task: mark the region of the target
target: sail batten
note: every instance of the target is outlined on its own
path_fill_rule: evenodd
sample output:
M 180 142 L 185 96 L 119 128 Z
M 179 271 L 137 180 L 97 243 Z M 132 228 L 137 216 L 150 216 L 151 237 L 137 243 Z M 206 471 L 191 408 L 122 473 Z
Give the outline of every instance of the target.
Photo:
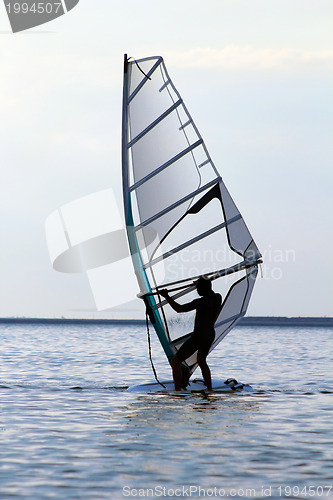
M 188 121 L 183 124 L 179 127 L 179 130 L 183 130 L 184 129 L 193 122 L 192 121 L 190 118 Z
M 176 102 L 153 122 L 144 130 L 129 143 L 127 147 L 130 148 L 157 125 L 163 120 L 179 106 L 182 104 L 182 100 L 180 99 Z
M 233 218 L 214 227 L 181 245 L 169 251 L 157 258 L 151 261 L 144 265 L 145 270 L 146 269 L 171 256 L 190 246 L 204 238 L 206 238 L 216 232 L 235 222 L 240 219 L 241 219 L 241 215 L 238 215 Z
M 135 89 L 128 98 L 128 103 L 130 103 L 142 88 L 144 85 L 151 77 L 157 68 L 158 68 L 162 61 L 162 58 L 158 58 L 158 59 L 151 69 L 149 70 L 147 74 L 143 74 L 144 78 L 141 82 Z
M 132 191 L 136 189 L 151 179 L 155 176 L 160 173 L 165 169 L 172 165 L 172 164 L 176 162 L 186 155 L 191 152 L 198 147 L 203 143 L 203 142 L 202 138 L 186 148 L 175 156 L 157 168 L 148 175 L 130 187 L 129 190 Z
M 245 315 L 245 312 L 243 312 L 238 314 L 237 314 L 219 322 L 215 323 L 215 328 L 217 328 L 228 323 L 232 322 L 241 318 Z
M 138 60 L 126 59 L 124 77 L 122 149 L 124 210 L 129 244 L 134 268 L 143 298 L 158 337 L 169 361 L 188 337 L 193 325 L 188 324 L 186 315 L 177 315 L 158 293 L 163 288 L 168 288 L 176 300 L 197 298 L 195 281 L 202 275 L 214 282 L 214 290 L 223 295 L 223 305 L 215 324 L 216 334 L 212 349 L 225 337 L 246 312 L 257 275 L 261 255 L 241 215 L 211 158 L 199 131 L 172 80 L 161 57 L 149 57 Z M 196 353 L 182 364 L 190 375 L 197 366 Z
M 211 163 L 211 159 L 209 158 L 203 162 L 199 165 L 197 166 L 200 168 L 201 168 L 210 163 Z
M 169 80 L 165 81 L 165 82 L 159 90 L 159 92 L 162 92 L 171 82 L 172 81 Z
M 217 183 L 215 178 L 214 180 L 199 188 L 180 200 L 162 210 L 162 211 L 158 213 L 134 227 L 135 231 L 142 229 L 142 227 L 146 226 L 169 212 L 174 209 L 180 206 L 184 203 L 193 199 L 197 195 L 208 189 Z

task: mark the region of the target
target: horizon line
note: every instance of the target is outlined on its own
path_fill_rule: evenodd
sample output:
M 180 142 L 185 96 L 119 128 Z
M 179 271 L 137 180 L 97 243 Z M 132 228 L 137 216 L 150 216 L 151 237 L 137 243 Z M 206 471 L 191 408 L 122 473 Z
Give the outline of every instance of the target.
M 333 327 L 333 317 L 328 317 L 324 316 L 320 317 L 312 317 L 296 316 L 292 317 L 282 316 L 245 316 L 238 321 L 237 326 L 304 326 L 308 327 L 313 326 L 318 326 Z M 56 318 L 17 317 L 4 317 L 0 319 L 0 323 L 27 323 L 66 324 L 80 324 L 146 324 L 146 319 L 125 318 L 111 319 L 104 318 L 99 319 L 89 318 L 72 318 L 60 317 Z

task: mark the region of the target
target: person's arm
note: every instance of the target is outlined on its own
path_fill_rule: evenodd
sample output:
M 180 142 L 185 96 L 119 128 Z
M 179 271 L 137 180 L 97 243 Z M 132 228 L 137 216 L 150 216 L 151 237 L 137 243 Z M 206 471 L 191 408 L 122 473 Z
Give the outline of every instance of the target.
M 197 308 L 196 307 L 197 300 L 193 300 L 193 301 L 186 304 L 181 304 L 177 303 L 174 299 L 170 297 L 168 292 L 165 288 L 159 291 L 160 295 L 165 298 L 170 305 L 177 313 L 184 312 L 188 312 Z

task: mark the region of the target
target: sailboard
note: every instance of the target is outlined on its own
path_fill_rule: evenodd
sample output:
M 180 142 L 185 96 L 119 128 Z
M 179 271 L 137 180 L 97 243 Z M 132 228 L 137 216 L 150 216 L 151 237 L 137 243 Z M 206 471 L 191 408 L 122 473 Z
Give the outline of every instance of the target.
M 250 385 L 241 383 L 234 379 L 221 380 L 219 379 L 212 379 L 212 389 L 214 392 L 227 393 L 232 393 L 241 391 L 244 392 L 251 392 L 254 390 Z M 147 393 L 154 392 L 174 392 L 174 380 L 167 380 L 169 381 L 157 382 L 152 382 L 130 386 L 128 390 L 131 392 L 143 392 Z M 190 380 L 186 388 L 181 391 L 183 393 L 198 393 L 205 392 L 207 389 L 203 380 L 195 378 Z
M 210 351 L 216 347 L 246 313 L 261 261 L 261 255 L 240 213 L 227 189 L 185 104 L 169 75 L 162 57 L 149 57 L 135 61 L 125 55 L 124 66 L 122 132 L 122 166 L 124 211 L 128 241 L 135 273 L 140 289 L 140 298 L 144 300 L 150 318 L 165 354 L 169 361 L 191 334 L 194 318 L 192 313 L 176 314 L 159 291 L 166 288 L 172 297 L 179 302 L 188 302 L 196 298 L 196 280 L 201 276 L 211 280 L 215 292 L 221 293 L 223 300 L 222 307 L 215 323 L 215 338 Z M 188 380 L 197 367 L 197 352 L 182 363 L 184 380 Z

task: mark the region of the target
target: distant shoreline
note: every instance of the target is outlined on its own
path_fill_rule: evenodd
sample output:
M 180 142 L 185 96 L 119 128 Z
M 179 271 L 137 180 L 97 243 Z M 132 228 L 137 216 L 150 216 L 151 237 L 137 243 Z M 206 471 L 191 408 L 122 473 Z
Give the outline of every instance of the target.
M 237 326 L 272 326 L 289 327 L 293 326 L 302 327 L 333 327 L 333 317 L 250 317 L 250 316 L 241 319 L 237 324 Z M 6 318 L 0 318 L 0 323 L 5 324 L 57 324 L 73 324 L 96 325 L 119 325 L 134 324 L 141 325 L 145 324 L 145 319 L 82 319 L 60 318 L 42 318 L 12 317 L 8 317 Z

